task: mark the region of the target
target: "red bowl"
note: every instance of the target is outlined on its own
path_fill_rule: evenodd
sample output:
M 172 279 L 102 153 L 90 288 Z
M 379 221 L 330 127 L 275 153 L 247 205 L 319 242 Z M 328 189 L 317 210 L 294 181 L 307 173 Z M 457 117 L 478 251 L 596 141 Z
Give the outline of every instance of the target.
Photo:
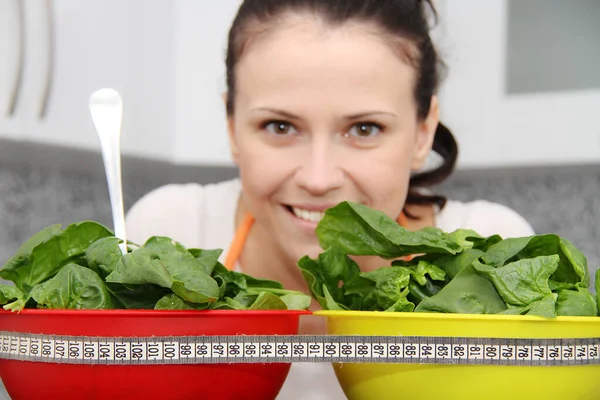
M 275 399 L 289 373 L 290 363 L 244 364 L 101 365 L 52 363 L 0 359 L 0 376 L 12 400 L 31 399 L 148 399 Z M 48 310 L 26 309 L 18 313 L 0 310 L 0 331 L 41 334 L 84 336 L 119 337 L 227 335 L 289 335 L 298 333 L 299 317 L 309 311 L 245 311 L 222 310 L 194 311 L 116 310 Z

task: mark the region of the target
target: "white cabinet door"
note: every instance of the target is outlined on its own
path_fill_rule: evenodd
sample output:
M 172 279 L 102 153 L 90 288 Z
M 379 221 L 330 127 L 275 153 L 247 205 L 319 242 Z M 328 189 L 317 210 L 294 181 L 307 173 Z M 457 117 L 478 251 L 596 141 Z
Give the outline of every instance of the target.
M 459 167 L 466 168 L 589 163 L 598 163 L 600 159 L 600 133 L 596 116 L 600 110 L 600 88 L 597 71 L 600 60 L 600 26 L 597 22 L 600 17 L 600 3 L 595 0 L 577 0 L 566 2 L 559 0 L 446 0 L 442 2 L 441 25 L 438 34 L 442 53 L 449 67 L 448 76 L 441 90 L 441 117 L 457 136 L 461 151 Z M 532 57 L 533 53 L 546 57 L 543 62 Z M 576 83 L 576 79 L 585 79 L 586 70 L 588 82 Z M 587 64 L 595 65 L 595 74 L 587 68 Z
M 5 0 L 0 3 L 0 136 L 15 139 L 22 139 L 22 118 L 19 118 L 18 109 L 21 104 L 20 98 L 23 75 L 24 61 L 23 47 L 26 38 L 22 28 L 25 16 L 23 4 L 20 0 Z
M 56 0 L 52 1 L 24 0 L 23 4 L 25 19 L 23 29 L 25 33 L 23 73 L 17 108 L 12 121 L 0 116 L 0 131 L 10 137 L 77 148 L 99 150 L 88 107 L 88 99 L 92 92 L 103 87 L 113 87 L 122 93 L 124 104 L 124 116 L 122 145 L 123 153 L 169 159 L 171 155 L 171 114 L 173 2 L 158 0 Z M 39 117 L 47 91 L 47 108 L 44 117 Z M 15 52 L 10 46 L 2 51 Z M 8 63 L 6 70 L 11 71 L 12 66 Z

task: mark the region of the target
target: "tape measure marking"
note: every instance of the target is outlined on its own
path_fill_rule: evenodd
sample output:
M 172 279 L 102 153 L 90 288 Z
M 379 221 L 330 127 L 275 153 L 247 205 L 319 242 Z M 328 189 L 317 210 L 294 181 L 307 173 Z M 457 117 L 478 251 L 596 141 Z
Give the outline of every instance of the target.
M 153 364 L 292 363 L 399 363 L 555 366 L 600 365 L 600 338 L 546 339 L 513 339 L 446 337 L 400 336 L 290 335 L 187 336 L 179 337 L 95 337 L 30 334 L 2 331 L 0 335 L 0 359 L 56 363 L 118 365 Z

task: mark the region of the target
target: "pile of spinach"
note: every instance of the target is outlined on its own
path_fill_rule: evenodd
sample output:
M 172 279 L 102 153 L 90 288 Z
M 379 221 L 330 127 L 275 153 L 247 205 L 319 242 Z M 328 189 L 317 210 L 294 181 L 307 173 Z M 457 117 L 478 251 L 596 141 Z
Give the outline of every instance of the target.
M 600 314 L 600 270 L 595 275 L 596 298 L 588 289 L 590 278 L 585 256 L 567 239 L 551 234 L 504 239 L 498 235 L 483 237 L 471 230 L 462 229 L 447 233 L 435 228 L 426 228 L 416 231 L 407 230 L 383 213 L 355 203 L 345 202 L 327 210 L 316 231 L 323 252 L 315 259 L 305 256 L 297 262 L 313 296 L 323 309 L 377 311 L 534 315 L 551 318 L 557 316 L 595 316 Z M 390 265 L 368 272 L 361 272 L 351 256 L 376 256 L 392 261 Z M 417 255 L 408 261 L 404 256 Z
M 157 310 L 230 309 L 239 310 L 308 309 L 311 300 L 309 296 L 299 292 L 286 290 L 278 282 L 254 278 L 245 274 L 227 270 L 218 260 L 222 250 L 188 249 L 169 238 L 157 236 L 150 238 L 141 246 L 128 242 L 128 253 L 123 255 L 119 247 L 120 239 L 104 226 L 92 221 L 81 221 L 68 226 L 63 230 L 60 225 L 49 226 L 29 238 L 6 263 L 0 271 L 0 278 L 11 281 L 16 285 L 0 284 L 0 303 L 6 310 L 19 311 L 26 308 L 69 309 L 153 309 Z

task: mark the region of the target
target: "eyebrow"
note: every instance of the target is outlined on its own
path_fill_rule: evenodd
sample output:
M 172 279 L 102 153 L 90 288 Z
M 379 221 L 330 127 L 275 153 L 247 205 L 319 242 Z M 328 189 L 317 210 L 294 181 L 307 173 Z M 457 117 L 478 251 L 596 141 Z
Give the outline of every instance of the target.
M 397 117 L 397 115 L 391 112 L 383 111 L 365 111 L 367 112 L 362 112 L 345 116 L 344 115 L 343 119 L 348 120 L 356 120 L 377 115 L 386 115 L 394 117 Z M 260 107 L 250 110 L 253 111 L 265 111 L 273 113 L 281 116 L 288 119 L 295 120 L 300 120 L 300 117 L 292 113 L 283 110 L 272 108 L 264 107 Z

